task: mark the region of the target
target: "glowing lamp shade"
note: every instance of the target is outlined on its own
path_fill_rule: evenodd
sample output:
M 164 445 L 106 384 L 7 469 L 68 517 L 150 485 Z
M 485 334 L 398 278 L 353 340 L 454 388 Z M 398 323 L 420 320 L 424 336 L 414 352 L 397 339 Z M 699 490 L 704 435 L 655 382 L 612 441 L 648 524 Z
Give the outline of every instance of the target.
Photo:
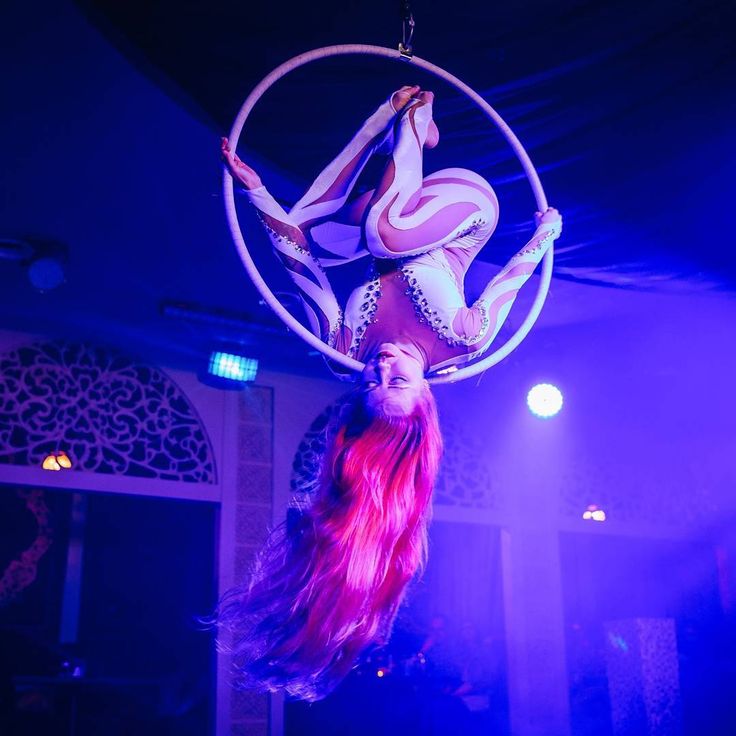
M 557 414 L 563 406 L 563 399 L 562 394 L 556 386 L 544 383 L 535 385 L 527 394 L 527 404 L 531 412 L 535 415 L 541 418 L 549 418 Z
M 208 371 L 211 375 L 219 378 L 243 383 L 255 380 L 258 368 L 258 360 L 230 353 L 215 351 L 210 356 Z
M 585 520 L 590 520 L 600 522 L 606 521 L 607 517 L 605 511 L 596 505 L 592 504 L 587 507 L 586 512 L 583 512 L 582 518 Z
M 59 452 L 55 453 L 51 453 L 45 457 L 42 464 L 42 468 L 45 470 L 59 471 L 63 469 L 70 469 L 72 466 L 71 460 L 65 452 Z

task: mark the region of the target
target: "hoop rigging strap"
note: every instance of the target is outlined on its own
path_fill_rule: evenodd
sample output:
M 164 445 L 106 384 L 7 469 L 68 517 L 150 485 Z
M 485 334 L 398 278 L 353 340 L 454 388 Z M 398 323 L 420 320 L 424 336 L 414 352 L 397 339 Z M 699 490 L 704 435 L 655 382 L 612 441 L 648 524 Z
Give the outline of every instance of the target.
M 280 79 L 299 67 L 323 58 L 348 55 L 372 55 L 413 64 L 448 83 L 464 94 L 491 120 L 508 142 L 522 166 L 535 198 L 537 209 L 543 213 L 549 206 L 538 175 L 528 155 L 513 132 L 497 112 L 475 91 L 455 76 L 430 62 L 394 49 L 371 45 L 349 44 L 318 48 L 287 60 L 268 74 L 252 91 L 243 104 L 233 124 L 229 137 L 232 149 L 236 150 L 244 126 L 252 110 L 266 91 Z M 278 300 L 260 274 L 247 248 L 238 220 L 234 197 L 233 179 L 225 167 L 223 178 L 224 201 L 230 230 L 239 254 L 249 276 L 264 300 L 285 324 L 308 344 L 331 360 L 355 372 L 363 371 L 364 364 L 337 351 L 325 343 L 294 317 Z M 525 319 L 512 336 L 494 351 L 477 361 L 453 371 L 428 377 L 431 384 L 453 383 L 479 374 L 507 357 L 524 339 L 538 318 L 549 290 L 554 256 L 552 246 L 543 257 L 540 281 L 535 298 Z
M 410 0 L 401 0 L 401 7 L 402 29 L 402 39 L 398 45 L 398 50 L 403 58 L 410 60 L 413 54 L 413 48 L 412 43 L 416 24 L 412 13 Z

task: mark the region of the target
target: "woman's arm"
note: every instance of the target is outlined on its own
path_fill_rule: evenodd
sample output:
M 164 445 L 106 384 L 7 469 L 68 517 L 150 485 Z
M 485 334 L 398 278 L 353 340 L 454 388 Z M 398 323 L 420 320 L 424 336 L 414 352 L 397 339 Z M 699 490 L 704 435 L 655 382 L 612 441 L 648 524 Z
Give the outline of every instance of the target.
M 334 292 L 320 263 L 311 253 L 307 240 L 299 226 L 275 200 L 263 185 L 257 173 L 243 162 L 230 150 L 227 139 L 222 138 L 222 158 L 230 173 L 245 191 L 246 195 L 257 210 L 257 214 L 270 238 L 274 251 L 297 288 L 309 320 L 311 330 L 328 344 L 332 344 L 342 323 L 342 311 L 337 302 Z
M 549 208 L 545 213 L 536 213 L 535 218 L 538 227 L 531 239 L 506 265 L 491 281 L 470 309 L 460 311 L 457 315 L 453 326 L 456 333 L 461 336 L 482 336 L 472 340 L 481 352 L 487 348 L 495 338 L 507 318 L 519 290 L 529 278 L 552 244 L 560 236 L 562 229 L 562 219 L 560 214 L 555 208 Z

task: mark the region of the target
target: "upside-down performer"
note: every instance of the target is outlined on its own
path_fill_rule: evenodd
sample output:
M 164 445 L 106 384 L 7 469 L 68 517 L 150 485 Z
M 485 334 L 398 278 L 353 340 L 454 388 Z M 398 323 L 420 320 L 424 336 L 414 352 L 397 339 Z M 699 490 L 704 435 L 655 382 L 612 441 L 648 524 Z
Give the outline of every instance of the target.
M 386 641 L 407 585 L 425 560 L 431 496 L 442 448 L 436 408 L 425 374 L 471 361 L 489 348 L 507 316 L 518 291 L 561 231 L 561 218 L 554 208 L 537 214 L 537 228 L 530 242 L 498 273 L 471 307 L 465 301 L 463 276 L 494 230 L 498 219 L 498 201 L 490 185 L 475 172 L 449 168 L 423 177 L 423 149 L 437 145 L 440 135 L 432 117 L 433 94 L 415 86 L 399 89 L 371 115 L 348 145 L 322 173 L 288 214 L 269 194 L 257 174 L 232 152 L 224 138 L 221 156 L 234 179 L 242 185 L 268 233 L 276 253 L 298 289 L 312 330 L 332 347 L 366 364 L 326 456 L 316 499 L 291 533 L 274 533 L 258 559 L 250 580 L 224 597 L 217 614 L 217 625 L 229 631 L 239 685 L 285 691 L 304 700 L 318 700 L 333 690 L 368 646 Z M 365 255 L 373 256 L 370 274 L 341 309 L 323 267 Z M 384 172 L 374 191 L 351 197 L 354 184 L 372 154 L 389 153 Z M 331 254 L 320 262 L 314 253 Z

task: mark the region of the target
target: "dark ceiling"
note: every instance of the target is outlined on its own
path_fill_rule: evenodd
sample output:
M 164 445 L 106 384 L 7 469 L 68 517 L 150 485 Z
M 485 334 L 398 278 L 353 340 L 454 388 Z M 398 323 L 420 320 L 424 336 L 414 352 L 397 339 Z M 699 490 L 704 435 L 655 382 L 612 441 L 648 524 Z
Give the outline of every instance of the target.
M 486 96 L 516 131 L 537 164 L 550 201 L 562 210 L 567 223 L 557 258 L 557 274 L 584 281 L 647 289 L 699 289 L 710 284 L 731 289 L 736 281 L 736 260 L 729 245 L 731 172 L 736 164 L 734 137 L 736 60 L 733 37 L 736 4 L 731 0 L 693 1 L 570 0 L 491 3 L 480 0 L 413 0 L 412 7 L 416 21 L 415 52 L 454 73 Z M 272 68 L 294 54 L 328 44 L 361 42 L 394 47 L 401 36 L 398 0 L 293 2 L 240 2 L 79 0 L 86 15 L 123 53 L 198 117 L 226 132 L 248 91 Z M 249 123 L 245 144 L 300 186 L 332 155 L 364 115 L 397 84 L 407 82 L 431 85 L 435 82 L 405 65 L 361 57 L 320 62 L 293 74 L 267 95 Z M 466 165 L 485 174 L 498 190 L 504 214 L 497 261 L 520 241 L 522 227 L 535 205 L 507 148 L 479 114 L 452 90 L 439 85 L 436 114 L 444 139 L 427 166 Z

